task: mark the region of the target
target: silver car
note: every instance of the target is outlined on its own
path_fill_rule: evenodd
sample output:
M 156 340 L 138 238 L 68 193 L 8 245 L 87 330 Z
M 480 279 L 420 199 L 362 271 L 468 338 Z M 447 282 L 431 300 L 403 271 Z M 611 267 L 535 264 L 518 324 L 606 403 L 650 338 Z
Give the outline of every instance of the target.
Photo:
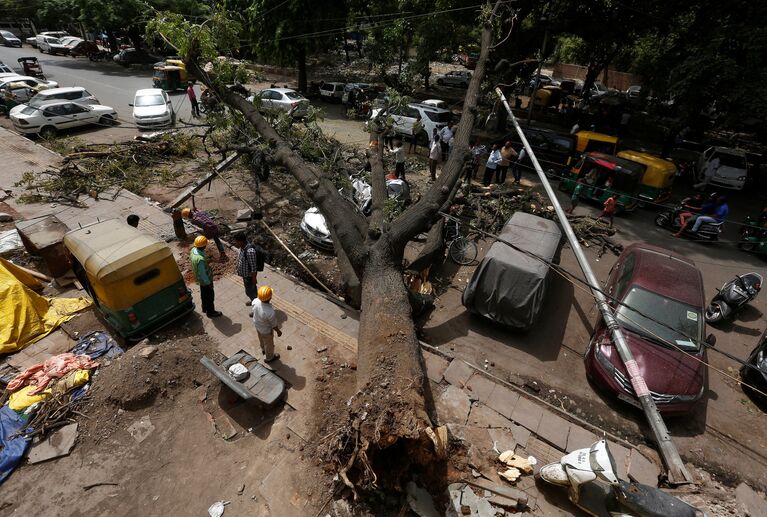
M 276 114 L 280 112 L 290 113 L 294 117 L 303 117 L 307 114 L 310 101 L 294 90 L 286 88 L 269 88 L 259 92 L 254 96 L 249 97 L 248 100 L 253 102 L 257 95 L 260 99 L 262 112 Z
M 442 75 L 437 75 L 436 80 L 437 84 L 441 86 L 447 86 L 468 88 L 468 86 L 472 76 L 470 72 L 464 71 L 452 71 Z

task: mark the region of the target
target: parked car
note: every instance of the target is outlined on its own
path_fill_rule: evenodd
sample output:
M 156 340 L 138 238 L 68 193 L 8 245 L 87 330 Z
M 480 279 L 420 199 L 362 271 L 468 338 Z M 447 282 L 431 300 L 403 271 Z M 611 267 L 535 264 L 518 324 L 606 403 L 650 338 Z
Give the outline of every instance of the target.
M 26 43 L 33 47 L 37 48 L 38 44 L 37 41 L 37 36 L 49 36 L 57 38 L 61 38 L 69 35 L 64 31 L 45 31 L 39 33 L 35 36 L 32 36 L 25 39 Z
M 398 134 L 408 137 L 413 136 L 413 127 L 416 121 L 419 117 L 423 126 L 421 133 L 415 136 L 419 145 L 425 146 L 430 140 L 435 128 L 439 130 L 446 125 L 452 119 L 452 113 L 448 110 L 437 108 L 433 106 L 421 103 L 412 103 L 398 109 L 393 109 L 390 114 L 393 120 L 393 130 Z M 381 108 L 371 110 L 371 119 L 374 119 L 380 113 Z
M 642 87 L 639 85 L 633 85 L 629 86 L 625 92 L 627 99 L 632 100 L 637 100 L 641 97 L 641 93 Z
M 365 83 L 347 83 L 344 87 L 343 93 L 341 99 L 342 103 L 348 104 L 349 95 L 352 90 L 356 89 L 361 92 L 368 93 L 372 88 L 371 84 Z M 320 96 L 322 93 L 320 90 Z
M 714 146 L 709 148 L 703 152 L 699 159 L 697 167 L 698 180 L 704 180 L 707 169 L 713 160 L 718 159 L 720 164 L 716 169 L 713 176 L 709 181 L 709 185 L 728 189 L 743 190 L 748 174 L 748 165 L 745 152 L 738 149 Z
M 67 54 L 70 51 L 80 43 L 84 41 L 82 38 L 71 36 L 61 37 L 60 40 L 62 45 L 67 49 Z
M 475 70 L 479 57 L 479 52 L 465 52 L 458 54 L 458 61 L 467 68 L 471 70 Z
M 759 339 L 756 346 L 749 355 L 744 364 L 740 370 L 740 375 L 744 382 L 764 392 L 767 392 L 767 329 Z M 743 385 L 743 390 L 748 394 L 767 403 L 767 399 L 751 389 Z
M 703 315 L 705 300 L 701 273 L 692 261 L 671 251 L 646 244 L 633 244 L 625 249 L 612 269 L 604 291 L 614 299 L 615 316 L 653 399 L 661 412 L 667 414 L 689 413 L 704 394 L 706 382 L 706 349 L 716 343 L 712 335 L 705 339 L 705 323 Z M 599 319 L 584 358 L 588 378 L 598 387 L 615 395 L 621 400 L 640 408 L 625 366 L 620 358 L 604 321 Z
M 340 82 L 326 82 L 320 86 L 320 95 L 321 99 L 330 102 L 341 102 L 343 97 L 344 92 L 345 84 Z
M 442 109 L 449 110 L 449 106 L 447 102 L 443 100 L 435 99 L 427 99 L 422 101 L 421 100 L 421 104 L 432 106 L 436 108 Z
M 604 96 L 608 94 L 609 90 L 604 84 L 599 81 L 594 81 L 589 90 L 589 92 L 591 99 L 596 99 Z
M 29 76 L 16 75 L 0 79 L 0 87 L 2 87 L 4 83 L 11 82 L 22 82 L 33 88 L 47 89 L 54 88 L 58 88 L 58 83 L 54 81 L 49 81 Z
M 4 74 L 8 73 L 12 74 L 16 73 L 12 70 L 12 68 L 0 61 L 0 74 Z
M 0 109 L 3 113 L 7 113 L 20 104 L 24 104 L 40 90 L 40 88 L 33 87 L 23 82 L 15 82 L 13 80 L 3 83 L 0 87 Z
M 468 88 L 469 83 L 471 79 L 471 73 L 466 71 L 452 71 L 445 74 L 437 75 L 436 78 L 436 83 L 441 86 L 447 86 Z
M 22 48 L 22 42 L 19 38 L 9 31 L 2 30 L 0 33 L 0 41 L 4 46 L 13 47 L 17 47 Z
M 136 126 L 140 129 L 144 129 L 173 126 L 176 120 L 176 115 L 171 101 L 168 95 L 164 90 L 155 88 L 137 90 L 133 102 L 129 105 L 133 107 L 133 119 Z
M 52 102 L 66 100 L 78 102 L 84 104 L 100 104 L 97 98 L 82 87 L 77 86 L 73 87 L 55 88 L 42 91 L 33 96 L 27 104 L 31 106 L 40 106 Z
M 292 112 L 293 117 L 302 117 L 306 116 L 310 104 L 308 99 L 292 89 L 284 88 L 270 88 L 260 91 L 255 95 L 248 97 L 249 102 L 253 102 L 257 95 L 260 99 L 261 105 L 261 110 L 266 113 L 275 114 L 282 112 L 288 113 Z
M 153 64 L 162 60 L 162 57 L 150 53 L 142 49 L 128 48 L 123 49 L 117 54 L 113 56 L 113 61 L 122 66 L 128 67 L 127 66 L 135 64 Z
M 48 53 L 52 55 L 68 53 L 68 48 L 62 44 L 61 39 L 50 36 L 43 36 L 39 35 L 37 38 L 37 47 L 40 53 Z
M 536 75 L 532 76 L 528 84 L 528 87 L 531 91 L 535 88 L 540 88 L 543 86 L 559 86 L 559 81 L 554 80 L 552 77 L 546 74 L 538 74 L 537 79 L 537 87 L 536 84 Z
M 59 130 L 93 124 L 112 125 L 117 119 L 117 113 L 112 107 L 100 105 L 90 105 L 68 101 L 58 101 L 38 107 L 25 105 L 18 106 L 11 110 L 10 117 L 17 131 L 27 134 L 38 134 L 46 138 L 52 138 Z

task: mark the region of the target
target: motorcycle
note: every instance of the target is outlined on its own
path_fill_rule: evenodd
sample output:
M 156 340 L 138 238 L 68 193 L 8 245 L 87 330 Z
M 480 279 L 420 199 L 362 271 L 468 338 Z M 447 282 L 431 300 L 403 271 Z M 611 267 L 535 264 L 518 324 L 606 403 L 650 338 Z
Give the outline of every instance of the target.
M 677 498 L 655 487 L 621 480 L 617 476 L 615 462 L 605 440 L 600 440 L 588 448 L 576 450 L 562 457 L 559 462 L 543 465 L 538 475 L 542 480 L 553 485 L 567 487 L 569 499 L 577 506 L 590 515 L 603 517 L 693 517 L 705 514 Z
M 724 284 L 721 288 L 717 289 L 718 293 L 713 298 L 706 308 L 704 314 L 706 322 L 714 324 L 732 319 L 736 313 L 757 296 L 762 286 L 763 278 L 760 274 L 752 272 L 744 275 L 736 275 L 734 279 Z
M 683 234 L 696 239 L 712 241 L 717 241 L 722 229 L 723 222 L 706 222 L 701 225 L 697 232 L 692 231 L 693 224 L 689 225 Z M 674 232 L 678 232 L 681 227 L 681 222 L 679 216 L 682 212 L 689 211 L 686 207 L 679 205 L 670 210 L 664 211 L 656 216 L 655 223 L 658 227 L 666 228 Z
M 741 229 L 741 238 L 738 247 L 742 250 L 749 252 L 763 253 L 767 253 L 767 230 L 762 225 L 762 219 L 748 216 L 745 220 Z

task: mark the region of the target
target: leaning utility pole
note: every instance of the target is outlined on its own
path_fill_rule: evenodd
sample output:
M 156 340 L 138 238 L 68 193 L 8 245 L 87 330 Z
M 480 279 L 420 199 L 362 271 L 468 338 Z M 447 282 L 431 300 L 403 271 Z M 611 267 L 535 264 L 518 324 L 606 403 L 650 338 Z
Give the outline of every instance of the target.
M 542 169 L 501 89 L 496 87 L 496 92 L 504 106 L 548 195 L 593 295 L 604 320 L 610 332 L 617 351 L 629 375 L 634 392 L 638 397 L 659 447 L 660 454 L 666 467 L 669 482 L 675 485 L 692 483 L 692 478 L 683 463 L 660 414 L 624 336 L 614 316 L 613 311 L 602 291 L 598 288 L 599 284 L 563 210 L 559 203 L 554 191 Z

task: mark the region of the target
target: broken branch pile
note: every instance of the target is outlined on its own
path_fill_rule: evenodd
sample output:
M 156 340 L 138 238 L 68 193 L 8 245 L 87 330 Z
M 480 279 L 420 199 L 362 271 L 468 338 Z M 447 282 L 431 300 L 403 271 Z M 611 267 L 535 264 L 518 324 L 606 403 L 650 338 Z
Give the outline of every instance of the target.
M 26 172 L 15 186 L 25 187 L 28 192 L 19 198 L 24 202 L 61 202 L 79 206 L 78 197 L 84 194 L 96 198 L 102 192 L 114 190 L 116 194 L 123 188 L 139 194 L 154 180 L 165 182 L 172 180 L 179 172 L 173 168 L 175 159 L 194 155 L 196 146 L 193 136 L 181 133 L 165 134 L 153 141 L 132 140 L 113 144 L 95 144 L 77 145 L 63 157 L 62 165 L 50 168 L 40 173 Z
M 521 211 L 549 219 L 555 219 L 556 215 L 553 207 L 540 192 L 522 188 L 500 189 L 493 187 L 481 187 L 473 185 L 466 189 L 459 212 L 461 216 L 470 219 L 472 226 L 485 232 L 496 235 L 500 234 L 504 225 L 516 211 Z M 580 243 L 585 247 L 597 246 L 599 258 L 608 250 L 618 256 L 622 250 L 622 246 L 609 238 L 615 234 L 615 229 L 602 222 L 587 216 L 569 216 L 568 219 Z

